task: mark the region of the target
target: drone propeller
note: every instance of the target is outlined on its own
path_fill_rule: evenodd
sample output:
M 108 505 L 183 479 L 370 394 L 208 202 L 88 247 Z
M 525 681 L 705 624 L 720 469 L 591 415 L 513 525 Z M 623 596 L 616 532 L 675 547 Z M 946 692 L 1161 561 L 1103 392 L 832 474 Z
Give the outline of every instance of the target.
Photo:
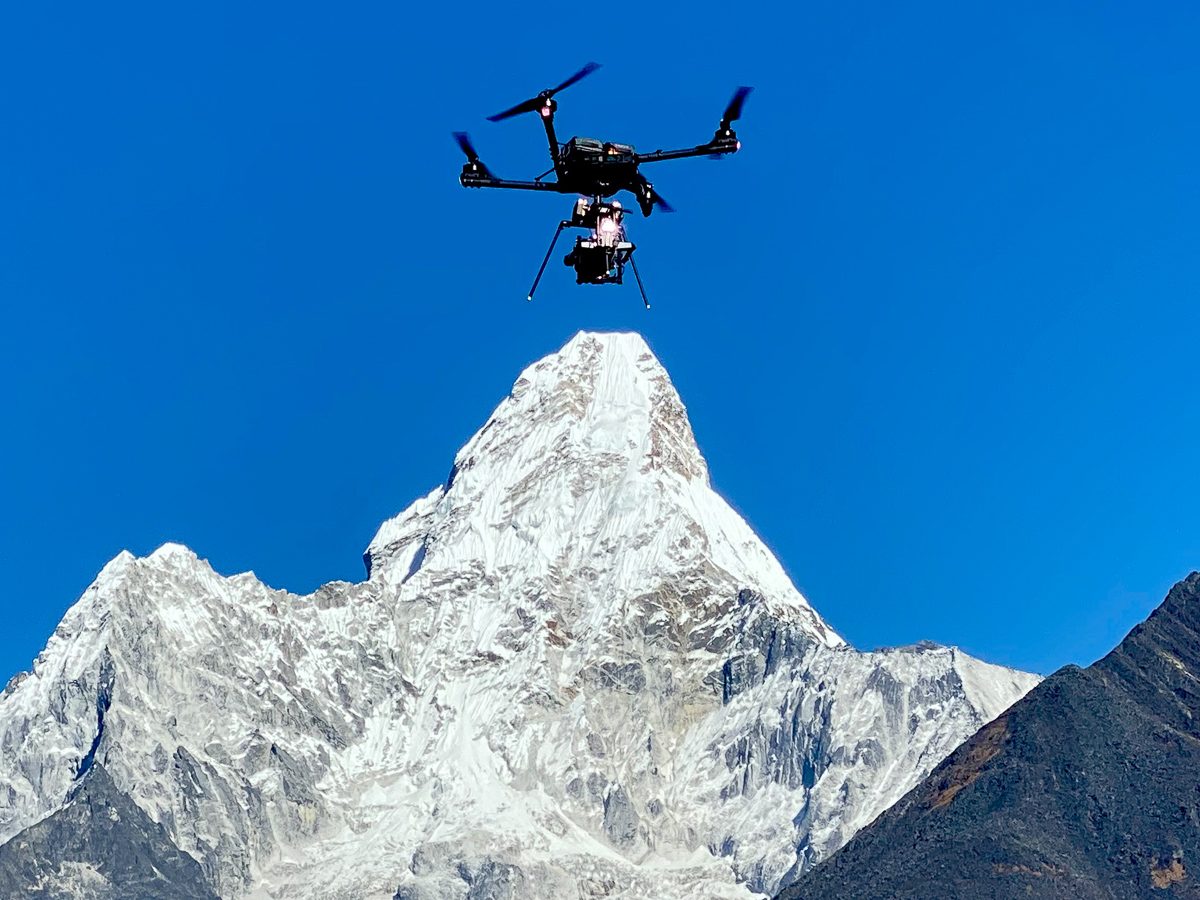
M 675 212 L 674 207 L 670 205 L 652 185 L 648 185 L 651 199 L 655 206 L 663 213 L 671 213 Z
M 490 176 L 490 172 L 480 158 L 467 132 L 454 132 L 453 135 L 460 148 L 467 158 L 467 163 L 464 167 L 464 173 L 475 172 L 485 176 Z
M 563 90 L 581 80 L 599 68 L 600 64 L 593 62 L 589 62 L 577 72 L 551 90 L 547 92 L 547 96 L 551 96 L 556 93 Z
M 538 95 L 497 114 L 487 117 L 489 121 L 497 122 L 522 113 L 536 111 L 544 106 L 546 102 L 557 93 L 574 84 L 593 72 L 601 66 L 597 63 L 589 62 L 584 67 L 557 86 L 543 91 Z
M 741 86 L 736 90 L 725 111 L 720 126 L 723 129 L 728 129 L 734 121 L 738 120 L 741 116 L 745 100 L 753 88 L 746 86 Z
M 466 156 L 469 162 L 478 162 L 479 157 L 467 132 L 454 132 L 453 135 L 459 146 Z
M 644 216 L 648 216 L 655 207 L 665 213 L 670 213 L 676 211 L 643 175 L 638 175 L 631 190 L 637 196 L 639 205 Z
M 709 159 L 721 159 L 732 150 L 740 149 L 740 145 L 732 128 L 732 123 L 740 118 L 746 98 L 753 89 L 747 86 L 740 86 L 735 92 L 727 106 L 717 130 L 714 135 L 714 144 L 731 145 L 722 147 L 716 152 L 708 154 Z

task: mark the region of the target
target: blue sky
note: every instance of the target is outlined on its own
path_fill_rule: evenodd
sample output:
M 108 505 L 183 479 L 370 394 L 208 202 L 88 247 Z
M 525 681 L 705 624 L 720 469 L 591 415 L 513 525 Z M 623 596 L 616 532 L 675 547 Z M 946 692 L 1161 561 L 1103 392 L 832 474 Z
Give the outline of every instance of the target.
M 188 543 L 224 573 L 253 569 L 270 584 L 298 591 L 362 574 L 360 555 L 378 523 L 444 478 L 456 449 L 480 425 L 521 368 L 584 328 L 641 330 L 674 376 L 719 489 L 754 524 L 828 621 L 860 648 L 932 639 L 1040 673 L 1101 656 L 1200 560 L 1200 368 L 1197 364 L 1200 213 L 1200 6 L 1184 3 L 850 3 L 730 5 L 699 2 L 689 14 L 640 6 L 605 33 L 583 6 L 340 4 L 54 6 L 0 12 L 0 617 L 0 679 L 29 665 L 65 610 L 120 548 L 146 553 L 167 539 Z M 567 199 L 461 190 L 452 131 L 467 128 L 495 172 L 525 178 L 545 169 L 544 139 L 532 117 L 491 125 L 482 118 L 560 80 L 592 58 L 605 68 L 561 96 L 560 131 L 628 141 L 645 149 L 707 140 L 734 85 L 752 84 L 737 158 L 664 164 L 654 182 L 679 212 L 630 223 L 655 309 L 644 312 L 634 289 L 579 289 L 555 264 L 532 305 L 522 299 Z

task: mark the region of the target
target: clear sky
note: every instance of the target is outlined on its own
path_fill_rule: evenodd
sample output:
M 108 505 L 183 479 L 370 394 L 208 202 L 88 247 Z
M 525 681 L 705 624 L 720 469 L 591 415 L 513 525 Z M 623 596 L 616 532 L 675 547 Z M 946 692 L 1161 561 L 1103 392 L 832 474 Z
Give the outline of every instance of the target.
M 29 665 L 65 610 L 120 548 L 144 554 L 168 539 L 188 543 L 223 573 L 253 569 L 271 585 L 307 592 L 325 580 L 362 577 L 361 553 L 378 524 L 446 477 L 453 455 L 504 395 L 520 369 L 582 329 L 640 329 L 674 376 L 719 489 L 751 521 L 829 622 L 860 648 L 932 639 L 1039 673 L 1101 656 L 1200 561 L 1200 309 L 1200 6 L 1187 2 L 829 3 L 726 4 L 689 4 L 328 4 L 8 4 L 0 19 L 0 679 Z M 654 182 L 679 212 L 630 222 L 655 309 L 645 313 L 633 288 L 578 288 L 556 262 L 532 305 L 523 296 L 568 198 L 462 190 L 452 130 L 467 129 L 497 173 L 528 178 L 548 167 L 542 133 L 532 116 L 491 125 L 484 117 L 559 81 L 592 58 L 605 68 L 560 96 L 559 129 L 653 148 L 706 141 L 735 85 L 752 84 L 736 158 L 664 163 Z

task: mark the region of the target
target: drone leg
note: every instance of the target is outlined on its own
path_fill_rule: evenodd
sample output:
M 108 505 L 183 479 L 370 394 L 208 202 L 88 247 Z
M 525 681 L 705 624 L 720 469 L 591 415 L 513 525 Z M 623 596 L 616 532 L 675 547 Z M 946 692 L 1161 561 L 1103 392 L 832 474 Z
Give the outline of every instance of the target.
M 570 223 L 564 220 L 559 223 L 549 247 L 538 271 L 532 286 L 527 297 L 527 301 L 532 301 L 535 292 L 559 237 L 564 227 L 568 226 Z
M 629 261 L 633 269 L 638 286 L 646 309 L 650 309 L 650 306 L 638 268 L 632 252 L 629 257 Z

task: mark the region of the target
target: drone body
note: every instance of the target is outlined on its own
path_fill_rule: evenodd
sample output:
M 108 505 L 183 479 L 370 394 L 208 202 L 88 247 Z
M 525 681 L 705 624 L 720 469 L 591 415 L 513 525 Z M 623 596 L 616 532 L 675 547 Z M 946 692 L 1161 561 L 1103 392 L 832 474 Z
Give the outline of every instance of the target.
M 537 113 L 543 124 L 553 167 L 530 182 L 496 177 L 480 159 L 468 136 L 461 132 L 454 134 L 467 159 L 459 178 L 464 187 L 545 191 L 582 196 L 570 219 L 561 221 L 546 257 L 547 261 L 564 226 L 591 229 L 590 239 L 581 237 L 564 262 L 576 268 L 577 283 L 603 284 L 620 283 L 624 262 L 633 262 L 634 245 L 625 240 L 621 203 L 607 200 L 622 191 L 634 193 L 643 216 L 649 216 L 656 206 L 669 213 L 672 209 L 639 170 L 640 164 L 696 156 L 717 157 L 737 152 L 741 146 L 731 124 L 739 118 L 750 87 L 741 87 L 735 92 L 711 141 L 688 148 L 639 153 L 630 145 L 577 136 L 560 145 L 553 122 L 558 105 L 553 96 L 599 68 L 597 63 L 590 63 L 561 84 L 489 118 L 495 122 L 528 112 Z M 531 299 L 546 264 L 544 260 L 528 299 Z M 553 181 L 543 180 L 552 173 L 555 177 Z

